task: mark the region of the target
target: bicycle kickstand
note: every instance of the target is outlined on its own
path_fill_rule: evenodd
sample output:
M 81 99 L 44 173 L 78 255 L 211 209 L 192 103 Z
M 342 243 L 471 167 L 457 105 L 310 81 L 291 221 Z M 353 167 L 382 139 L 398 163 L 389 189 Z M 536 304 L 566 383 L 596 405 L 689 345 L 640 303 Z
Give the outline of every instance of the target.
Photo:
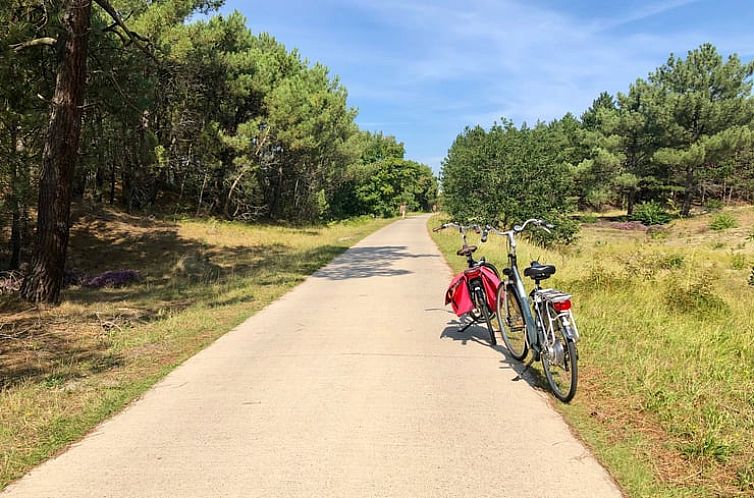
M 461 329 L 460 329 L 458 333 L 462 333 L 464 332 L 473 325 L 479 322 L 479 318 L 473 318 L 471 322 L 466 325 Z

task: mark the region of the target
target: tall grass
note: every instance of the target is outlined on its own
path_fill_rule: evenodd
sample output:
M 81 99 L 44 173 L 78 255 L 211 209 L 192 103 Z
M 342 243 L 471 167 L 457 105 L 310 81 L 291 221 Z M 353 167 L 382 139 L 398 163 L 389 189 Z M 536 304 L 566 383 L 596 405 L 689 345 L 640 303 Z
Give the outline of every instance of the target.
M 603 460 L 631 496 L 749 496 L 754 495 L 754 288 L 747 285 L 748 269 L 754 260 L 754 243 L 745 239 L 754 222 L 754 210 L 746 209 L 734 213 L 743 228 L 719 233 L 708 232 L 709 218 L 679 221 L 660 237 L 642 232 L 584 226 L 578 241 L 572 246 L 546 250 L 522 241 L 518 254 L 521 264 L 532 259 L 556 264 L 558 272 L 548 284 L 571 292 L 582 339 L 580 347 L 580 390 L 572 406 L 556 405 Z M 441 234 L 434 237 L 451 263 L 459 270 L 462 264 L 453 254 L 457 235 Z M 505 264 L 503 240 L 486 244 L 480 253 L 497 264 Z

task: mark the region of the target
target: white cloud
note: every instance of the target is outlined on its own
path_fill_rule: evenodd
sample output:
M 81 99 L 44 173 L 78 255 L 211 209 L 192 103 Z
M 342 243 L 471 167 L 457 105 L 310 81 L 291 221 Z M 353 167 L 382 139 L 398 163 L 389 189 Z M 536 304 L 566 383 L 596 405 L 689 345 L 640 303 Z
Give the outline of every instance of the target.
M 692 48 L 705 40 L 690 34 L 637 35 L 614 36 L 608 29 L 664 13 L 697 0 L 673 0 L 649 3 L 631 12 L 619 14 L 615 18 L 588 21 L 519 1 L 472 0 L 462 4 L 458 2 L 387 1 L 375 2 L 361 0 L 360 5 L 396 30 L 411 30 L 414 44 L 406 47 L 403 57 L 396 61 L 399 77 L 387 82 L 391 87 L 400 88 L 412 96 L 436 92 L 439 98 L 461 99 L 454 104 L 464 107 L 489 110 L 477 114 L 482 117 L 497 116 L 490 109 L 502 109 L 517 121 L 549 120 L 570 111 L 578 113 L 585 109 L 601 90 L 613 92 L 627 88 L 628 84 L 663 62 L 671 50 Z M 447 83 L 466 82 L 467 88 L 455 86 L 451 89 Z

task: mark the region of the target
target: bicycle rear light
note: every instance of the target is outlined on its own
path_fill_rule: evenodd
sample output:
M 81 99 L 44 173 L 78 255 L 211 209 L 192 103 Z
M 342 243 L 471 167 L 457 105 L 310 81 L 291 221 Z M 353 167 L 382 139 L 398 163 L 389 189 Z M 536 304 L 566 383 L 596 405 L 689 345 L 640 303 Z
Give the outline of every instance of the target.
M 553 305 L 554 310 L 558 313 L 564 312 L 570 310 L 572 304 L 570 299 L 569 299 L 558 302 L 554 302 Z

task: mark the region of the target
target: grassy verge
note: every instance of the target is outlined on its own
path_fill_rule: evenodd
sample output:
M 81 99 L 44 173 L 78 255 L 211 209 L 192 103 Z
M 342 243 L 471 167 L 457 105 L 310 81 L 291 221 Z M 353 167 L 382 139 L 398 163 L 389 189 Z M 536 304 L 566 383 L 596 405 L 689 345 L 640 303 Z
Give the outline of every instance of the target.
M 71 266 L 90 274 L 107 270 L 132 269 L 140 271 L 144 279 L 134 286 L 103 290 L 72 288 L 64 292 L 64 303 L 58 308 L 42 312 L 16 300 L 0 300 L 0 488 L 89 431 L 92 427 L 134 399 L 179 364 L 288 290 L 366 235 L 389 222 L 385 220 L 361 220 L 320 227 L 290 228 L 190 220 L 169 223 L 135 218 L 112 212 L 106 212 L 80 219 L 71 239 Z
M 550 284 L 574 293 L 574 307 L 581 334 L 579 392 L 571 406 L 553 403 L 632 497 L 754 496 L 754 288 L 746 284 L 754 264 L 754 208 L 730 210 L 739 227 L 722 231 L 709 230 L 713 215 L 678 221 L 668 228 L 649 232 L 584 225 L 578 241 L 572 246 L 547 250 L 522 242 L 518 252 L 522 263 L 533 259 L 558 265 L 558 272 Z M 460 271 L 464 262 L 454 254 L 460 242 L 456 232 L 432 234 L 451 266 Z M 504 241 L 491 239 L 477 254 L 501 265 L 505 264 Z

